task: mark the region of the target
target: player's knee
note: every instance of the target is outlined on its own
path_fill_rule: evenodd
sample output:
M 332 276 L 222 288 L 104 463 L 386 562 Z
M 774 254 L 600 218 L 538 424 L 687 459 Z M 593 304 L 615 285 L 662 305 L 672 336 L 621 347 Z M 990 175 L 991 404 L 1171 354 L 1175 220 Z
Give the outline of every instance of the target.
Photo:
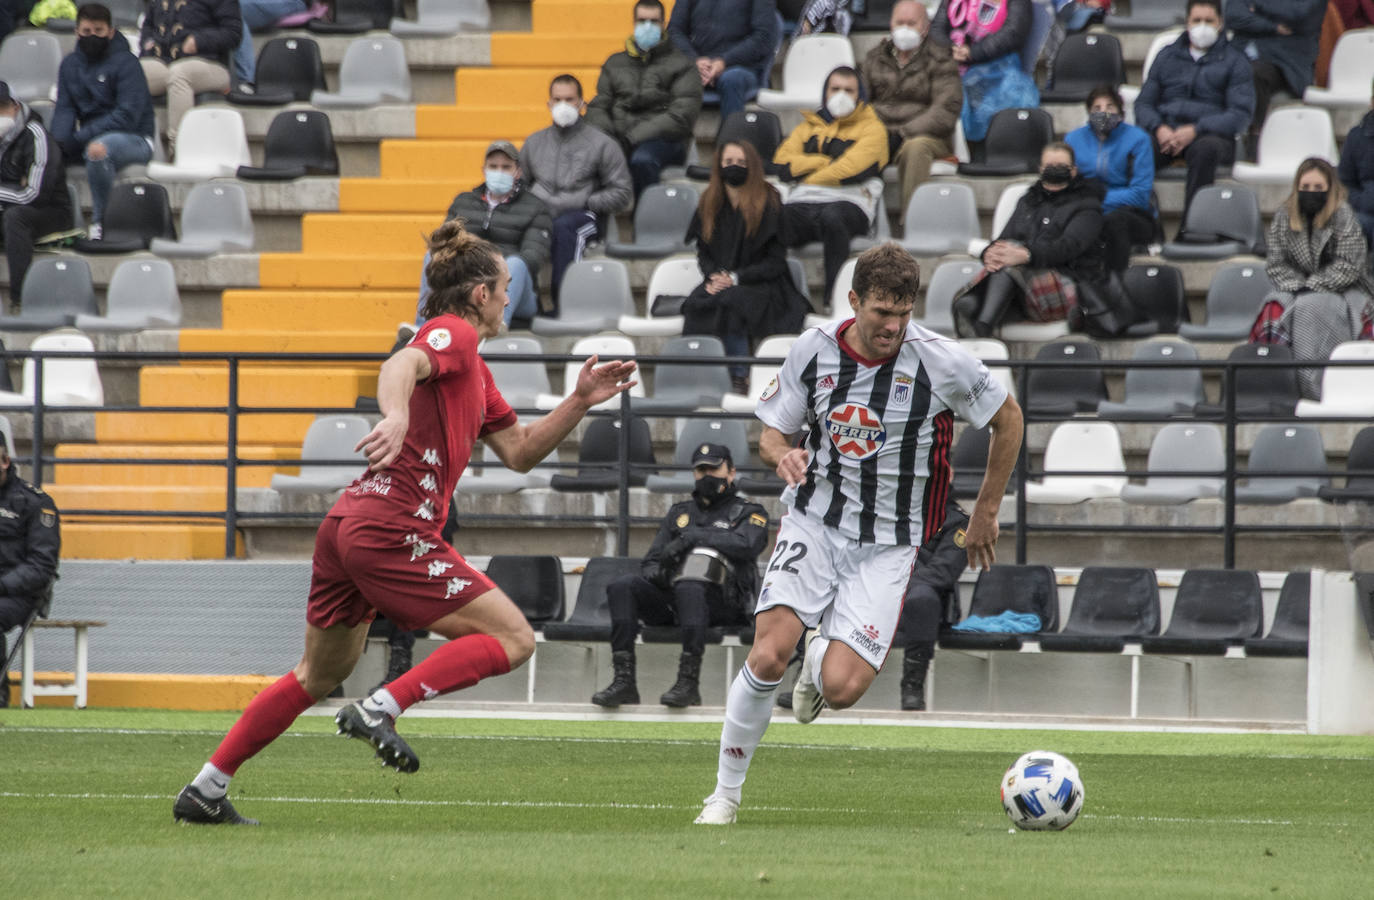
M 533 630 L 525 623 L 522 627 L 512 629 L 496 636 L 507 656 L 511 671 L 522 665 L 533 655 L 535 648 L 535 638 Z
M 858 677 L 842 677 L 838 678 L 828 677 L 824 680 L 824 696 L 827 703 L 833 710 L 845 709 L 854 705 L 862 697 L 870 683 L 869 679 Z
M 756 644 L 751 651 L 748 660 L 749 668 L 758 679 L 765 682 L 775 682 L 782 679 L 791 656 L 790 650 L 782 651 L 761 646 Z

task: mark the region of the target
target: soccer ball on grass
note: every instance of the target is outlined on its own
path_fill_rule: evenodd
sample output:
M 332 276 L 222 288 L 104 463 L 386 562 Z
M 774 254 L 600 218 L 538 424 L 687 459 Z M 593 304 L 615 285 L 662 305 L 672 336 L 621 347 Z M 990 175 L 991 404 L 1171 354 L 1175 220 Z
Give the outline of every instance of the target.
M 1000 785 L 1001 800 L 1007 814 L 1016 827 L 1025 830 L 1063 830 L 1073 823 L 1081 812 L 1084 801 L 1084 787 L 1077 768 L 1070 760 L 1060 754 L 1048 751 L 1032 751 L 1020 757 L 1003 775 Z

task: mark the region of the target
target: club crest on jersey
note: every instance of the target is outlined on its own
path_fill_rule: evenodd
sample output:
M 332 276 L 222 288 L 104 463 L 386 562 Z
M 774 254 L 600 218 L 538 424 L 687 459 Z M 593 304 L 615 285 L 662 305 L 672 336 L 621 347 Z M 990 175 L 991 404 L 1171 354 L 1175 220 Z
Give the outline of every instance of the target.
M 897 374 L 894 378 L 894 382 L 891 399 L 893 405 L 906 405 L 910 403 L 912 392 L 913 379 L 909 376 Z
M 885 443 L 886 433 L 882 421 L 865 405 L 851 402 L 842 405 L 831 411 L 827 419 L 827 428 L 836 450 L 842 455 L 852 459 L 863 460 L 877 453 Z
M 451 341 L 451 335 L 448 329 L 444 328 L 437 328 L 428 334 L 426 338 L 427 343 L 436 351 L 442 351 L 450 345 Z

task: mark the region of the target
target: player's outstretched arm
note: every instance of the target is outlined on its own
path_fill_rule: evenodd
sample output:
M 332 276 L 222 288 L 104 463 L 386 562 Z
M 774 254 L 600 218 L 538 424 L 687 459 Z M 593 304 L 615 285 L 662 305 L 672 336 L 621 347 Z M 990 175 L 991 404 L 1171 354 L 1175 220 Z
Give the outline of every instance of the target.
M 485 439 L 506 466 L 520 472 L 527 472 L 559 445 L 590 408 L 615 396 L 638 383 L 628 379 L 637 370 L 635 361 L 614 361 L 598 365 L 598 359 L 594 354 L 584 364 L 579 373 L 576 388 L 558 407 L 528 426 L 516 425 L 487 435 Z
M 999 533 L 998 514 L 1005 489 L 1018 457 L 1023 435 L 1023 419 L 1021 410 L 1015 399 L 1009 395 L 989 423 L 991 433 L 987 466 L 966 534 L 966 545 L 969 566 L 976 570 L 990 568 L 995 562 L 995 546 Z
M 431 367 L 429 359 L 423 351 L 407 345 L 384 362 L 378 377 L 378 403 L 384 418 L 355 446 L 355 451 L 363 451 L 368 458 L 370 470 L 385 469 L 399 456 L 409 424 L 409 403 L 416 384 L 430 375 Z

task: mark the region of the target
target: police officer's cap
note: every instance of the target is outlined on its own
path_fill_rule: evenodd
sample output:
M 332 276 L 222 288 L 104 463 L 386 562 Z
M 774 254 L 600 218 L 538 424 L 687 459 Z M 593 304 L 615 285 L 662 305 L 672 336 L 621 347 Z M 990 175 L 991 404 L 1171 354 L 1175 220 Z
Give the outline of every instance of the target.
M 732 455 L 728 447 L 722 444 L 704 443 L 696 448 L 692 455 L 691 464 L 693 468 L 704 466 L 714 468 L 724 462 L 733 465 Z

